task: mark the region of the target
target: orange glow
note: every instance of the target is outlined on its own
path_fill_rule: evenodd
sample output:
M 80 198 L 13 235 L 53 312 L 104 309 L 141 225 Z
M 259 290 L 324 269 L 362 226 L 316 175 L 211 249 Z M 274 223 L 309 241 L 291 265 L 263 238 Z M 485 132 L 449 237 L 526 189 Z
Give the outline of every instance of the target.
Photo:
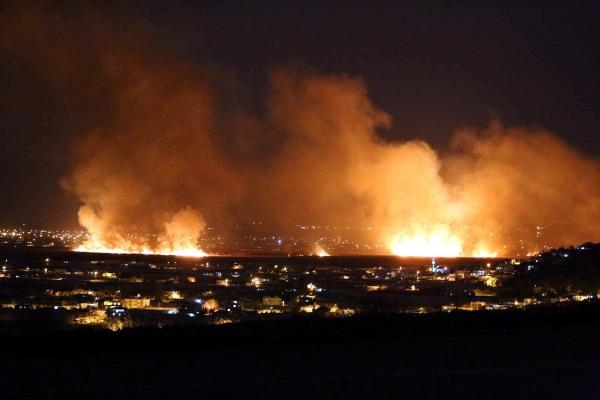
M 324 249 L 324 248 L 319 245 L 317 245 L 315 249 L 315 255 L 317 255 L 319 257 L 327 257 L 331 255 Z
M 204 257 L 208 255 L 197 246 L 198 239 L 205 226 L 205 222 L 197 211 L 190 207 L 184 208 L 175 213 L 169 221 L 164 223 L 164 232 L 154 240 L 150 240 L 145 236 L 128 235 L 122 232 L 126 229 L 120 227 L 108 226 L 93 208 L 84 205 L 79 212 L 79 218 L 82 225 L 87 228 L 90 236 L 87 241 L 75 249 L 75 251 L 121 254 L 153 254 L 189 257 Z
M 494 258 L 498 256 L 497 252 L 488 251 L 487 249 L 481 248 L 475 251 L 471 256 L 473 257 L 480 258 Z
M 327 244 L 333 254 L 367 249 L 405 256 L 508 256 L 516 258 L 552 247 L 600 240 L 600 201 L 600 159 L 588 149 L 574 148 L 561 138 L 543 129 L 504 125 L 495 119 L 486 126 L 467 126 L 470 122 L 482 121 L 486 114 L 451 123 L 461 129 L 442 134 L 449 139 L 440 152 L 421 138 L 438 137 L 443 133 L 419 129 L 415 137 L 392 125 L 394 119 L 369 97 L 368 83 L 348 69 L 344 74 L 318 73 L 307 63 L 279 63 L 257 82 L 230 82 L 230 68 L 220 69 L 216 62 L 198 66 L 154 36 L 156 32 L 145 21 L 123 24 L 119 7 L 80 7 L 73 13 L 38 2 L 16 1 L 0 15 L 0 54 L 31 73 L 49 90 L 70 95 L 56 97 L 66 104 L 56 109 L 70 112 L 56 117 L 69 120 L 74 140 L 63 156 L 67 167 L 60 185 L 81 202 L 79 221 L 91 239 L 77 250 L 88 251 L 204 256 L 197 244 L 206 227 L 205 219 L 227 230 L 233 221 L 266 221 L 260 230 L 277 229 L 278 237 L 299 237 L 296 227 L 310 224 L 297 251 L 326 257 L 327 251 L 314 251 L 315 240 Z M 248 87 L 260 86 L 256 99 L 248 95 Z M 48 46 L 48 38 L 60 37 L 59 45 Z M 17 230 L 6 230 L 1 235 L 17 237 Z M 93 27 L 83 36 L 76 34 L 84 27 Z M 18 108 L 30 106 L 19 97 Z M 287 245 L 278 245 L 278 251 L 288 250 Z M 531 120 L 533 126 L 547 122 Z
M 399 256 L 416 257 L 459 257 L 494 258 L 498 256 L 497 252 L 491 251 L 483 247 L 479 247 L 471 251 L 465 251 L 463 247 L 462 241 L 458 235 L 452 234 L 444 230 L 439 230 L 432 233 L 426 233 L 410 235 L 397 235 L 392 237 L 388 242 L 388 247 L 392 254 Z
M 494 241 L 480 240 L 473 244 L 472 233 L 468 228 L 462 227 L 453 227 L 453 225 L 444 223 L 436 223 L 429 225 L 416 225 L 408 226 L 398 231 L 388 234 L 384 243 L 391 253 L 398 256 L 417 257 L 462 257 L 493 258 L 498 257 L 499 253 Z
M 146 254 L 167 255 L 187 257 L 205 257 L 209 254 L 198 248 L 191 247 L 169 248 L 161 247 L 161 250 L 153 250 L 147 247 L 142 246 L 142 247 L 137 246 L 132 243 L 124 247 L 106 247 L 100 245 L 96 246 L 88 242 L 76 248 L 75 251 L 84 252 L 106 253 L 119 254 Z
M 429 231 L 419 228 L 417 233 L 412 233 L 395 235 L 390 238 L 388 242 L 388 246 L 392 254 L 400 256 L 433 257 L 433 256 L 450 257 L 456 257 L 462 255 L 463 251 L 462 241 L 456 235 L 451 233 L 447 228 L 441 226 Z

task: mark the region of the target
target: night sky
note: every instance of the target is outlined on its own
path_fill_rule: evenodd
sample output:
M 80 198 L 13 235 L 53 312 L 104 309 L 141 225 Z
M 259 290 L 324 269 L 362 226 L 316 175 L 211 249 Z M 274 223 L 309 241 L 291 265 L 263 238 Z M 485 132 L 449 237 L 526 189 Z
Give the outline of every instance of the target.
M 598 129 L 600 104 L 600 4 L 573 4 L 511 3 L 500 6 L 467 4 L 441 5 L 431 2 L 421 5 L 357 2 L 248 2 L 177 2 L 153 1 L 122 4 L 91 3 L 91 7 L 106 7 L 126 18 L 141 22 L 182 59 L 202 67 L 221 71 L 230 80 L 245 87 L 244 98 L 248 109 L 260 113 L 267 74 L 271 68 L 288 63 L 298 63 L 322 73 L 346 74 L 363 77 L 373 103 L 393 116 L 393 126 L 381 135 L 390 140 L 425 139 L 442 152 L 454 130 L 466 126 L 486 126 L 491 119 L 501 119 L 504 124 L 540 127 L 552 131 L 583 152 L 597 158 L 600 153 Z M 79 201 L 61 188 L 59 182 L 68 169 L 70 149 L 73 138 L 94 124 L 94 118 L 102 118 L 102 101 L 90 98 L 82 102 L 81 107 L 98 107 L 97 113 L 85 112 L 86 118 L 74 117 L 72 106 L 66 108 L 61 86 L 43 79 L 38 66 L 27 66 L 15 61 L 12 52 L 0 50 L 0 164 L 0 226 L 77 227 L 76 212 Z M 61 13 L 78 12 L 77 7 L 61 4 Z

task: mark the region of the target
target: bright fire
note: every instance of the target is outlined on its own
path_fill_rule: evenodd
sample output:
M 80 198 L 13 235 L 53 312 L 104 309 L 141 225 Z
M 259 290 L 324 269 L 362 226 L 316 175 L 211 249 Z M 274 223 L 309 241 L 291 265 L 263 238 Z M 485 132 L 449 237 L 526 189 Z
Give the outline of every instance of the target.
M 455 237 L 446 237 L 439 235 L 424 236 L 416 235 L 414 236 L 397 236 L 392 239 L 389 246 L 391 251 L 394 255 L 403 256 L 428 257 L 438 256 L 441 257 L 457 257 L 461 255 L 462 251 L 462 246 L 460 240 Z
M 119 254 L 146 254 L 167 255 L 187 257 L 205 257 L 209 255 L 202 250 L 196 247 L 161 248 L 161 250 L 153 250 L 148 247 L 138 247 L 132 244 L 125 247 L 106 247 L 100 245 L 96 246 L 87 242 L 85 244 L 81 245 L 74 249 L 75 251 L 84 252 L 106 253 Z
M 469 252 L 464 251 L 462 239 L 445 229 L 437 229 L 431 232 L 425 232 L 417 234 L 408 234 L 392 236 L 388 243 L 388 247 L 392 254 L 399 256 L 414 257 L 453 257 L 468 256 L 482 258 L 489 258 L 496 257 L 497 253 L 489 251 L 481 247 Z
M 121 254 L 148 254 L 169 255 L 189 257 L 204 257 L 208 255 L 197 246 L 198 239 L 206 224 L 200 214 L 191 207 L 187 207 L 176 212 L 168 222 L 164 223 L 164 230 L 156 239 L 149 239 L 143 235 L 131 235 L 123 232 L 123 228 L 111 226 L 104 222 L 96 210 L 88 206 L 82 206 L 79 212 L 79 218 L 82 225 L 87 228 L 90 236 L 87 241 L 75 249 L 75 251 Z
M 327 257 L 331 255 L 324 249 L 324 248 L 319 245 L 317 245 L 315 249 L 315 255 L 317 255 L 319 257 Z
M 472 257 L 481 258 L 493 258 L 498 257 L 498 253 L 496 252 L 492 252 L 485 249 L 477 249 L 474 253 L 473 251 Z

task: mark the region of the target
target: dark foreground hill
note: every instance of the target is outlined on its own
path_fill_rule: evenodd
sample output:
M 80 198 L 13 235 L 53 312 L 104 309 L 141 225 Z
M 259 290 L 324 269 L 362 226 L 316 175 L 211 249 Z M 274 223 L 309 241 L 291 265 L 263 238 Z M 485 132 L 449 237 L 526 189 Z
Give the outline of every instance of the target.
M 320 398 L 375 399 L 379 398 L 488 399 L 542 398 L 597 399 L 600 395 L 600 305 L 593 303 L 504 312 L 379 316 L 344 319 L 305 318 L 271 322 L 156 330 L 127 330 L 115 333 L 103 331 L 73 331 L 60 334 L 38 334 L 1 337 L 3 351 L 0 357 L 0 391 L 2 399 L 21 398 L 149 399 L 258 398 Z

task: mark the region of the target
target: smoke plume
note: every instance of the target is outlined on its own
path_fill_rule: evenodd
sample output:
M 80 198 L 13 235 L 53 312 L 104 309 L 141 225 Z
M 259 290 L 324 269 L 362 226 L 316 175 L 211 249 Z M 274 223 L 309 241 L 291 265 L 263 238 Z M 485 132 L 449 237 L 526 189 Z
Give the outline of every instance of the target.
M 86 8 L 67 13 L 36 6 L 10 6 L 0 21 L 1 49 L 66 93 L 62 99 L 70 113 L 64 117 L 81 121 L 82 130 L 74 140 L 72 162 L 62 184 L 80 199 L 79 222 L 91 234 L 85 249 L 198 254 L 197 243 L 207 224 L 227 227 L 235 221 L 261 221 L 272 230 L 283 233 L 300 223 L 353 228 L 342 234 L 383 244 L 387 252 L 414 255 L 519 255 L 544 245 L 553 246 L 600 240 L 600 161 L 573 149 L 558 137 L 544 130 L 504 126 L 495 120 L 487 127 L 458 130 L 449 148 L 440 153 L 421 140 L 385 141 L 378 132 L 393 128 L 391 117 L 371 103 L 363 80 L 354 76 L 317 74 L 295 66 L 279 67 L 270 71 L 264 113 L 255 115 L 236 105 L 224 105 L 219 73 L 190 64 L 156 40 L 144 22 L 132 25 L 109 13 Z

